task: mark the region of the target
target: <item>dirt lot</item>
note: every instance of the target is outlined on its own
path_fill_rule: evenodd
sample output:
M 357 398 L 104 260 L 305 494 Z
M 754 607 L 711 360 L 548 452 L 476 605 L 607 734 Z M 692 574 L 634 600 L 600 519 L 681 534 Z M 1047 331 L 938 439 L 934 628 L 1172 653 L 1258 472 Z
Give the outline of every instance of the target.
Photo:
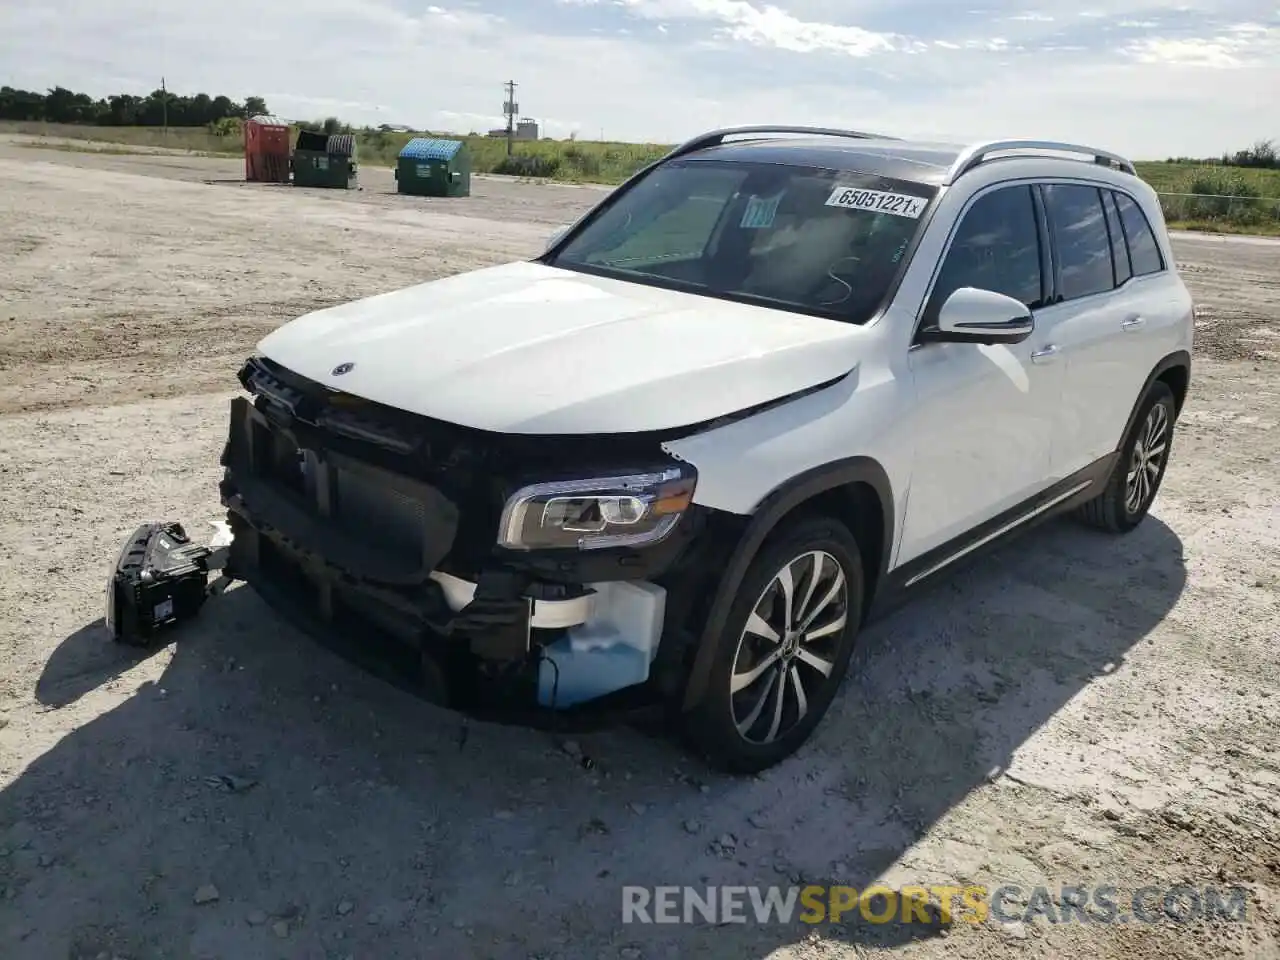
M 1280 956 L 1280 574 L 1279 388 L 1280 244 L 1178 237 L 1177 253 L 1203 307 L 1194 384 L 1162 495 L 1149 522 L 1120 541 L 1056 522 L 867 631 L 856 671 L 810 747 L 762 777 L 737 780 L 712 776 L 669 744 L 624 728 L 567 743 L 546 734 L 464 722 L 357 672 L 280 623 L 249 589 L 232 589 L 165 650 L 138 660 L 111 646 L 101 624 L 102 585 L 120 539 L 144 518 L 213 519 L 227 395 L 240 359 L 264 332 L 307 309 L 535 252 L 551 226 L 574 218 L 597 192 L 481 179 L 471 201 L 432 202 L 392 196 L 386 175 L 349 195 L 207 182 L 235 178 L 236 163 L 171 157 L 93 156 L 0 146 L 0 594 L 0 952 L 6 960 L 109 957 L 293 958 L 528 957 L 971 957 L 1191 958 Z M 961 923 L 945 931 L 870 924 L 853 915 L 837 925 L 622 926 L 621 885 L 866 883 L 1016 884 L 1028 910 L 1036 887 L 1115 885 L 1121 909 L 1141 886 L 1248 889 L 1246 921 L 1182 921 L 1151 899 L 1156 923 Z

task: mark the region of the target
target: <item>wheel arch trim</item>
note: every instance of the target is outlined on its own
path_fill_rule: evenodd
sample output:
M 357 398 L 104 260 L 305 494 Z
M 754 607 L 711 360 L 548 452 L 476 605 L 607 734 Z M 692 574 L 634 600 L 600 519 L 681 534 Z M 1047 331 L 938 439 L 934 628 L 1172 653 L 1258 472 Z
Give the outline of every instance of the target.
M 1179 350 L 1167 355 L 1154 366 L 1136 397 L 1116 447 L 1117 452 L 1122 449 L 1133 428 L 1140 410 L 1154 383 L 1170 370 L 1181 368 L 1185 372 L 1189 393 L 1191 369 L 1191 354 L 1185 350 Z
M 825 464 L 802 473 L 776 488 L 761 500 L 736 543 L 720 578 L 698 640 L 696 653 L 687 678 L 681 710 L 688 711 L 698 704 L 707 688 L 720 634 L 747 571 L 767 538 L 792 511 L 821 494 L 858 483 L 866 484 L 876 493 L 883 519 L 883 533 L 876 582 L 883 584 L 895 537 L 895 518 L 893 492 L 887 472 L 880 463 L 869 457 L 852 457 Z M 864 597 L 864 609 L 872 602 L 869 595 Z

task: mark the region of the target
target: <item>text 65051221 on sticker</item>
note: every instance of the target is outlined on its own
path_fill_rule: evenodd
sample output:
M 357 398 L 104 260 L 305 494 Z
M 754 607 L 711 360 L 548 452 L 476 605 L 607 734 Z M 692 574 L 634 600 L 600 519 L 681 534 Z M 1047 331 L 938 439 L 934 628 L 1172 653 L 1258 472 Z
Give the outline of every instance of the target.
M 827 200 L 825 205 L 895 215 L 914 219 L 919 217 L 925 208 L 927 201 L 923 198 L 906 194 L 854 188 L 837 185 Z

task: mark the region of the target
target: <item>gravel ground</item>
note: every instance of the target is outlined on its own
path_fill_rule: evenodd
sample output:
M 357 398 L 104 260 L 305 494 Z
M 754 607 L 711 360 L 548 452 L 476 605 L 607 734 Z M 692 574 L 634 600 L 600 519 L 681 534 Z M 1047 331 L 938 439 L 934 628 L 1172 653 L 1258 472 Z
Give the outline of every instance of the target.
M 1280 676 L 1274 652 L 1280 625 L 1279 397 L 1280 244 L 1179 236 L 1176 252 L 1203 308 L 1194 383 L 1167 478 L 1151 519 L 1119 541 L 1058 522 L 947 581 L 866 633 L 854 674 L 809 747 L 760 778 L 715 777 L 668 743 L 625 728 L 567 742 L 545 733 L 467 723 L 353 669 L 278 621 L 250 589 L 231 589 L 165 649 L 138 659 L 110 645 L 100 619 L 104 574 L 122 539 L 141 519 L 213 520 L 227 397 L 244 353 L 264 332 L 308 309 L 535 252 L 551 226 L 574 218 L 599 192 L 483 179 L 470 200 L 435 202 L 392 196 L 381 172 L 367 171 L 364 192 L 339 193 L 229 184 L 237 163 L 181 157 L 96 156 L 0 146 L 0 476 L 0 955 L 7 960 L 74 958 L 728 957 L 1078 957 L 1093 960 L 1280 956 Z M 623 926 L 620 886 L 868 882 L 1044 886 L 1115 885 L 1121 902 L 1140 886 L 1247 887 L 1245 922 L 999 923 L 925 929 L 850 920 L 838 924 Z

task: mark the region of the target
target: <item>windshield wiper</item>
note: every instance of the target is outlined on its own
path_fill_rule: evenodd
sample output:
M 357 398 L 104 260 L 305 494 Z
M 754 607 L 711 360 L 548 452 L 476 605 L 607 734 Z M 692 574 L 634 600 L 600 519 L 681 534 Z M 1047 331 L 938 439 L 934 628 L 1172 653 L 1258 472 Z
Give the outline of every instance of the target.
M 683 259 L 692 259 L 698 255 L 682 252 L 662 255 L 640 256 L 626 257 L 599 261 L 600 264 L 607 266 L 617 266 L 628 263 L 661 261 Z
M 640 270 L 631 270 L 602 263 L 563 262 L 558 259 L 549 265 L 559 268 L 624 280 L 632 280 L 639 279 L 670 287 L 683 289 L 694 292 L 704 292 L 711 289 L 708 284 L 681 278 L 668 277 L 662 274 L 650 273 Z
M 639 270 L 628 270 L 622 268 L 617 271 L 621 275 L 621 279 L 639 277 L 654 281 L 663 285 L 695 292 L 704 292 L 712 289 L 708 284 L 701 282 L 680 278 L 669 277 L 662 274 L 649 273 Z

